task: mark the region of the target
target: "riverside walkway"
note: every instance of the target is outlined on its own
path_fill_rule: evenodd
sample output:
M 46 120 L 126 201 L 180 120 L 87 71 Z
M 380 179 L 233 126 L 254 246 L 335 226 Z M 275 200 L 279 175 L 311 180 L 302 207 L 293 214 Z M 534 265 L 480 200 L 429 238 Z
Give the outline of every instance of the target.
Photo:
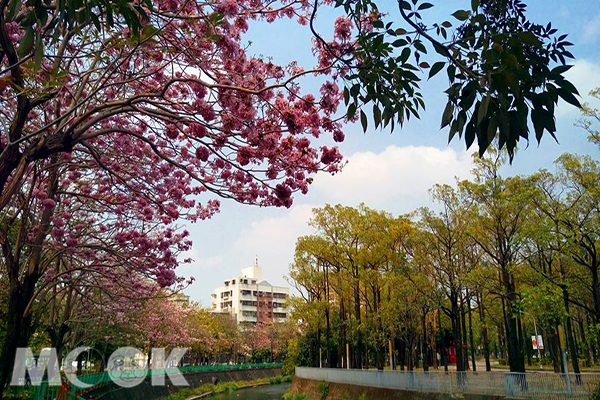
M 295 377 L 311 380 L 386 389 L 462 395 L 466 394 L 513 398 L 540 399 L 589 398 L 592 392 L 600 387 L 600 373 L 562 374 L 532 372 L 518 373 L 497 371 L 485 372 L 445 372 L 441 371 L 427 372 L 388 371 L 295 367 Z

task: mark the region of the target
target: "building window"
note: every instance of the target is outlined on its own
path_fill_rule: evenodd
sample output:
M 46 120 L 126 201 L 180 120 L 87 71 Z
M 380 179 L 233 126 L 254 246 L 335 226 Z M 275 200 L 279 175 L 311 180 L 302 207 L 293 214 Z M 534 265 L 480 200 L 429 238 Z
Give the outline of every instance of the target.
M 232 285 L 236 284 L 235 283 L 235 279 L 231 281 Z

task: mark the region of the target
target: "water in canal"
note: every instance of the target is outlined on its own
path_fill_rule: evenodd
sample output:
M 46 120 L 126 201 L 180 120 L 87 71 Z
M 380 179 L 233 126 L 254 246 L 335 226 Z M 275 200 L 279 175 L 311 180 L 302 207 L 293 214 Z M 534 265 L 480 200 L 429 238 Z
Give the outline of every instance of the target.
M 290 383 L 283 383 L 281 384 L 268 385 L 255 387 L 256 388 L 241 389 L 237 391 L 229 393 L 224 393 L 209 397 L 209 399 L 213 400 L 217 399 L 222 400 L 282 400 L 283 395 L 290 385 Z

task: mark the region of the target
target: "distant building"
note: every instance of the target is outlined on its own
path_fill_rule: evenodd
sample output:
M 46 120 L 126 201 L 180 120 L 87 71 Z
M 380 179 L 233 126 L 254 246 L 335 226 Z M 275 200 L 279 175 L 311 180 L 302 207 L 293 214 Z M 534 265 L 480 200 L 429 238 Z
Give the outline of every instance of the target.
M 289 295 L 289 288 L 285 287 L 274 286 L 262 279 L 262 270 L 257 261 L 254 266 L 243 269 L 240 276 L 225 281 L 223 286 L 216 289 L 212 295 L 212 313 L 228 313 L 234 317 L 239 324 L 245 324 L 261 322 L 284 322 L 288 317 L 288 310 L 285 304 L 286 300 Z
M 189 307 L 190 303 L 190 296 L 185 295 L 182 291 L 174 293 L 172 295 L 168 297 L 168 299 L 174 302 L 178 303 L 183 307 Z

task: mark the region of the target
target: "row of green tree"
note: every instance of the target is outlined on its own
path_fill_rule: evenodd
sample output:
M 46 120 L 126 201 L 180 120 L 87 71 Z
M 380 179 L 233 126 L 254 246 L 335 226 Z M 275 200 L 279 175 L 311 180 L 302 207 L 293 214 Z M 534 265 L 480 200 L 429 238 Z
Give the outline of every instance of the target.
M 490 354 L 507 358 L 511 371 L 525 372 L 526 361 L 532 363 L 531 337 L 537 328 L 544 338 L 547 355 L 557 372 L 562 369 L 561 354 L 565 349 L 575 372 L 579 372 L 582 361 L 587 365 L 596 362 L 600 345 L 600 162 L 589 156 L 564 154 L 556 160 L 554 173 L 543 169 L 529 176 L 503 177 L 500 173 L 506 158 L 498 151 L 491 151 L 487 157 L 476 160 L 472 179 L 457 182 L 457 186 L 437 185 L 430 190 L 437 207 L 419 209 L 410 214 L 397 217 L 362 205 L 356 208 L 339 205 L 315 209 L 311 224 L 316 233 L 299 238 L 291 271 L 292 281 L 304 295 L 296 306 L 297 317 L 304 321 L 304 340 L 308 363 L 318 366 L 320 353 L 326 366 L 346 367 L 348 357 L 352 368 L 385 367 L 391 351 L 398 365 L 412 369 L 421 363 L 424 369 L 436 364 L 439 352 L 443 363 L 447 363 L 449 348 L 455 348 L 457 370 L 476 369 L 475 357 L 482 354 L 490 371 Z M 590 133 L 590 141 L 598 143 L 598 134 L 587 119 L 582 124 Z

